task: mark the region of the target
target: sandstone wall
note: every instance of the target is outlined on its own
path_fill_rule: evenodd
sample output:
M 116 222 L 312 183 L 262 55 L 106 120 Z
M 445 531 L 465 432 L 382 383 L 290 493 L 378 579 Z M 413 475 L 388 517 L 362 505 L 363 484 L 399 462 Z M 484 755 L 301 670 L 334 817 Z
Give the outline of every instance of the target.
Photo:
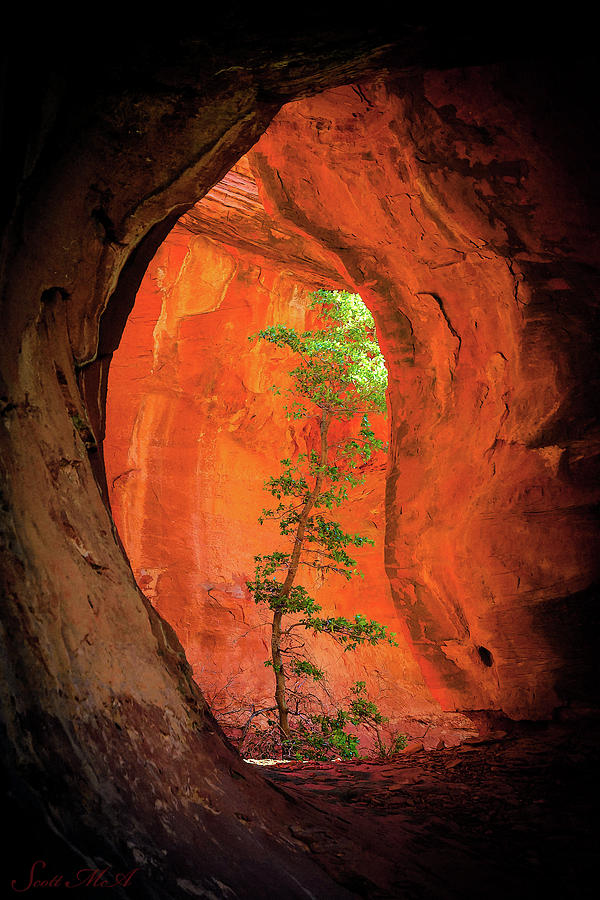
M 565 164 L 572 150 L 564 143 L 545 144 L 551 111 L 545 108 L 534 121 L 522 78 L 503 70 L 474 68 L 340 88 L 284 108 L 249 156 L 258 173 L 264 204 L 299 233 L 310 236 L 337 257 L 339 270 L 373 310 L 390 370 L 391 464 L 388 480 L 386 565 L 398 613 L 406 619 L 412 645 L 428 685 L 444 708 L 500 708 L 513 717 L 549 716 L 556 706 L 583 700 L 594 682 L 594 659 L 582 649 L 589 614 L 595 620 L 598 553 L 596 524 L 598 436 L 596 278 L 598 250 L 574 169 Z
M 472 70 L 342 87 L 281 110 L 249 157 L 184 218 L 151 266 L 113 370 L 115 414 L 108 446 L 121 441 L 120 457 L 109 458 L 116 517 L 140 583 L 182 638 L 199 679 L 213 693 L 221 672 L 229 672 L 233 638 L 220 603 L 237 619 L 247 606 L 243 584 L 252 567 L 248 538 L 262 502 L 260 485 L 272 469 L 271 448 L 293 437 L 279 429 L 265 388 L 271 380 L 266 355 L 245 349 L 245 335 L 277 319 L 302 322 L 297 284 L 340 284 L 359 291 L 375 314 L 390 373 L 391 449 L 384 509 L 351 512 L 376 536 L 386 535 L 385 574 L 374 555 L 368 608 L 402 634 L 402 651 L 381 657 L 386 712 L 437 723 L 442 711 L 495 709 L 517 718 L 550 716 L 557 707 L 585 701 L 594 670 L 582 648 L 587 617 L 593 609 L 597 571 L 594 459 L 598 457 L 593 391 L 578 384 L 580 352 L 591 362 L 597 334 L 575 324 L 589 309 L 590 272 L 596 251 L 576 187 L 539 140 L 523 109 L 510 109 L 498 85 L 499 71 Z M 148 309 L 157 306 L 151 376 L 131 381 L 129 348 Z M 362 607 L 359 587 L 338 597 L 324 588 L 321 595 L 347 613 Z M 576 228 L 576 250 L 566 239 Z M 382 498 L 382 471 L 374 493 Z
M 298 281 L 309 274 L 310 258 L 305 255 L 299 272 L 292 259 L 268 259 L 261 244 L 250 248 L 244 240 L 257 217 L 254 209 L 251 218 L 240 217 L 234 241 L 228 245 L 178 226 L 165 241 L 149 267 L 113 362 L 109 382 L 105 457 L 112 512 L 140 588 L 179 635 L 200 687 L 224 722 L 243 720 L 244 715 L 228 717 L 238 707 L 249 712 L 273 702 L 272 674 L 262 663 L 271 654 L 267 612 L 256 607 L 245 585 L 254 572 L 254 556 L 281 545 L 277 528 L 270 523 L 258 526 L 257 519 L 272 499 L 262 487 L 269 476 L 279 471 L 279 459 L 314 445 L 314 428 L 285 420 L 285 397 L 272 394 L 272 385 L 287 386 L 286 371 L 293 366 L 293 356 L 261 343 L 248 343 L 249 336 L 278 321 L 303 330 L 312 326 L 308 292 L 319 284 Z M 386 455 L 366 467 L 367 482 L 355 491 L 339 518 L 349 530 L 369 536 L 376 544 L 355 552 L 364 579 L 309 578 L 306 583 L 326 613 L 352 616 L 359 611 L 386 624 L 398 635 L 399 647 L 364 648 L 348 654 L 326 637 L 309 643 L 314 660 L 327 670 L 330 695 L 340 701 L 354 680 L 366 680 L 370 694 L 390 718 L 390 727 L 426 736 L 427 744 L 455 743 L 471 724 L 460 716 L 444 715 L 423 681 L 420 670 L 404 637 L 405 626 L 394 608 L 384 564 Z M 215 219 L 231 221 L 231 180 L 244 177 L 238 168 L 194 209 L 194 228 L 207 208 L 221 200 Z M 372 421 L 383 440 L 388 441 L 387 420 L 381 416 Z M 315 260 L 312 279 L 323 278 Z M 246 192 L 251 192 L 253 180 L 246 178 Z
M 33 21 L 7 41 L 2 83 L 3 162 L 7 175 L 0 212 L 3 228 L 0 255 L 3 339 L 0 346 L 2 653 L 0 750 L 5 791 L 7 881 L 26 878 L 34 861 L 45 858 L 66 874 L 105 860 L 115 872 L 140 868 L 127 894 L 143 898 L 188 896 L 192 892 L 243 891 L 249 879 L 262 893 L 304 894 L 344 894 L 281 829 L 291 805 L 242 764 L 224 743 L 193 679 L 178 639 L 137 588 L 104 503 L 101 445 L 107 368 L 146 265 L 178 217 L 222 177 L 259 136 L 284 99 L 354 77 L 380 55 L 381 37 L 348 34 L 339 47 L 340 30 L 301 29 L 291 41 L 258 24 L 219 15 L 218 23 L 205 17 L 201 29 L 187 22 L 183 33 L 110 26 L 112 34 L 98 21 L 77 40 L 57 15 L 36 41 Z

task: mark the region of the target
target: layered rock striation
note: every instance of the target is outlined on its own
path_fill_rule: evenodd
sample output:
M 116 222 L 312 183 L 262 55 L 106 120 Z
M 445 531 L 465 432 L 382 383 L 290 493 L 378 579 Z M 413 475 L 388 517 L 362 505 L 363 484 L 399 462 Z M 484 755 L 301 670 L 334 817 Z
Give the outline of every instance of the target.
M 474 68 L 344 87 L 283 109 L 251 154 L 266 206 L 336 256 L 339 273 L 373 310 L 390 370 L 391 456 L 386 499 L 386 566 L 395 602 L 428 685 L 444 708 L 497 708 L 514 717 L 549 716 L 555 708 L 585 699 L 593 689 L 595 664 L 583 647 L 589 615 L 595 618 L 598 554 L 596 522 L 598 441 L 596 275 L 599 254 L 585 195 L 571 166 L 568 139 L 545 143 L 551 110 L 532 116 L 531 100 L 513 71 Z M 544 72 L 530 72 L 536 92 Z
M 278 419 L 268 387 L 287 362 L 246 346 L 246 335 L 279 319 L 304 327 L 303 294 L 312 286 L 343 286 L 359 292 L 374 313 L 390 374 L 391 449 L 387 472 L 379 471 L 348 516 L 381 542 L 385 531 L 385 573 L 380 551 L 365 558 L 367 590 L 323 588 L 318 597 L 345 614 L 362 609 L 389 623 L 401 636 L 401 648 L 365 665 L 377 672 L 386 712 L 432 724 L 435 740 L 442 711 L 492 709 L 516 718 L 547 717 L 558 707 L 585 701 L 593 669 L 581 648 L 597 575 L 594 463 L 598 449 L 592 392 L 577 385 L 580 351 L 590 360 L 597 333 L 570 332 L 557 323 L 582 313 L 595 250 L 586 221 L 579 223 L 577 251 L 569 253 L 566 233 L 581 205 L 574 187 L 542 150 L 530 124 L 507 106 L 498 89 L 499 71 L 470 70 L 342 87 L 284 108 L 245 160 L 182 219 L 152 263 L 115 362 L 109 463 L 114 511 L 139 582 L 180 635 L 199 679 L 214 698 L 233 675 L 264 696 L 268 682 L 246 663 L 266 653 L 266 635 L 249 609 L 245 582 L 252 569 L 251 537 L 262 503 L 260 487 L 275 465 L 273 447 L 304 446 L 304 439 Z M 146 369 L 143 378 L 130 348 L 145 334 Z M 347 686 L 343 667 L 328 658 L 336 687 Z M 263 550 L 270 538 L 264 532 L 253 545 Z
M 279 459 L 314 448 L 318 426 L 285 418 L 287 372 L 295 363 L 292 355 L 249 339 L 259 330 L 281 321 L 302 331 L 315 325 L 309 294 L 314 288 L 343 286 L 325 251 L 265 213 L 247 160 L 242 160 L 173 230 L 149 266 L 111 368 L 107 408 L 106 467 L 113 514 L 139 586 L 182 640 L 196 679 L 225 725 L 247 719 L 253 710 L 273 704 L 272 674 L 262 663 L 270 654 L 268 611 L 256 607 L 246 587 L 254 572 L 254 556 L 282 545 L 277 526 L 257 523 L 263 508 L 273 503 L 263 487 L 269 476 L 279 473 Z M 347 530 L 368 536 L 376 546 L 355 551 L 363 579 L 309 578 L 305 583 L 327 614 L 352 616 L 360 612 L 385 624 L 398 635 L 399 647 L 364 648 L 349 654 L 327 637 L 308 641 L 314 660 L 327 671 L 327 689 L 334 702 L 344 699 L 353 680 L 363 680 L 390 720 L 390 729 L 426 734 L 428 743 L 455 742 L 471 723 L 459 716 L 443 715 L 424 682 L 412 652 L 401 635 L 404 626 L 393 605 L 384 563 L 386 457 L 383 453 L 364 468 L 365 484 L 354 490 L 338 516 Z M 388 441 L 387 419 L 378 415 L 372 423 L 384 441 Z

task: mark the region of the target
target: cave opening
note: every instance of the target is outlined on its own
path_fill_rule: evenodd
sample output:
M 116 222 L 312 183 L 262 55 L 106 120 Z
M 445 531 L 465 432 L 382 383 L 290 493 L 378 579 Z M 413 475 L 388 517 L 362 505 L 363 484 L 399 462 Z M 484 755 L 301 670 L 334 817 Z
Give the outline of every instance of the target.
M 484 666 L 489 667 L 493 666 L 493 655 L 489 649 L 483 646 L 479 646 L 478 651 L 480 658 Z
M 273 702 L 273 673 L 263 664 L 270 651 L 270 630 L 265 610 L 254 605 L 247 586 L 254 573 L 254 557 L 279 539 L 275 523 L 257 524 L 268 498 L 263 488 L 282 460 L 314 449 L 318 420 L 286 416 L 281 393 L 289 385 L 293 354 L 279 347 L 248 343 L 252 334 L 280 322 L 301 332 L 325 326 L 321 308 L 314 309 L 318 293 L 348 297 L 374 325 L 362 301 L 315 251 L 316 244 L 298 237 L 283 217 L 267 214 L 249 154 L 176 224 L 150 264 L 111 366 L 104 452 L 113 515 L 140 588 L 181 639 L 196 679 L 220 724 L 248 756 L 265 755 Z M 381 451 L 374 459 L 355 459 L 354 472 L 361 479 L 338 518 L 348 532 L 366 539 L 353 553 L 360 577 L 347 581 L 314 567 L 302 582 L 330 618 L 364 615 L 396 634 L 402 630 L 384 566 L 386 454 Z M 352 686 L 362 682 L 386 721 L 382 729 L 358 728 L 363 750 L 372 750 L 377 740 L 390 746 L 401 734 L 415 732 L 414 716 L 424 711 L 423 697 L 415 710 L 411 685 L 402 677 L 407 668 L 417 669 L 402 638 L 385 646 L 363 646 L 349 654 L 341 644 L 315 639 L 316 631 L 301 642 L 313 665 L 326 671 L 325 681 L 309 689 L 311 711 L 331 715 L 343 700 L 350 703 Z M 381 445 L 389 443 L 388 410 L 372 409 L 366 422 Z M 351 436 L 348 421 L 339 420 L 333 431 L 336 440 Z
M 366 668 L 378 682 L 376 697 L 400 730 L 433 746 L 458 743 L 479 727 L 465 711 L 492 708 L 515 718 L 547 716 L 564 701 L 552 672 L 580 663 L 571 648 L 567 662 L 548 631 L 538 632 L 536 652 L 544 662 L 530 671 L 513 664 L 515 641 L 526 659 L 530 655 L 525 621 L 540 614 L 539 602 L 561 582 L 563 597 L 581 586 L 581 573 L 596 565 L 593 537 L 587 518 L 570 513 L 583 501 L 585 483 L 573 479 L 564 495 L 564 531 L 550 563 L 546 553 L 545 496 L 555 491 L 561 448 L 542 438 L 559 406 L 559 369 L 547 367 L 548 348 L 562 355 L 564 373 L 569 350 L 558 346 L 556 332 L 536 315 L 536 285 L 528 277 L 531 256 L 506 247 L 506 230 L 489 208 L 509 210 L 511 226 L 527 238 L 521 205 L 510 206 L 527 177 L 524 168 L 497 165 L 496 156 L 528 153 L 533 137 L 516 113 L 510 120 L 511 141 L 500 133 L 490 162 L 489 138 L 497 110 L 481 98 L 480 124 L 472 123 L 471 105 L 483 83 L 476 71 L 426 73 L 422 104 L 413 104 L 413 77 L 377 77 L 355 89 L 349 84 L 282 107 L 258 142 L 201 201 L 182 217 L 151 263 L 133 315 L 112 365 L 105 455 L 113 508 L 141 588 L 181 639 L 197 677 L 217 707 L 230 679 L 249 688 L 243 663 L 216 684 L 228 631 L 221 628 L 224 614 L 232 623 L 244 601 L 253 554 L 247 542 L 262 507 L 262 485 L 271 472 L 273 406 L 256 401 L 270 381 L 267 363 L 256 353 L 247 355 L 247 336 L 263 326 L 259 311 L 270 307 L 273 322 L 290 314 L 299 324 L 305 315 L 303 291 L 341 288 L 359 294 L 374 316 L 389 373 L 390 445 L 382 508 L 369 510 L 368 524 L 382 553 L 376 573 L 365 573 L 377 592 L 369 597 L 369 612 L 399 635 L 399 650 Z M 265 658 L 264 637 L 253 618 L 241 623 L 253 659 Z M 438 150 L 458 140 L 469 140 L 470 167 Z M 120 357 L 127 352 L 135 370 L 123 376 L 126 388 L 114 387 Z M 234 471 L 242 473 L 238 495 L 224 499 Z M 110 419 L 129 422 L 119 448 Z M 564 281 L 545 279 L 540 290 L 562 294 Z M 244 432 L 256 455 L 248 460 L 238 437 Z M 449 99 L 462 114 L 461 125 L 447 115 Z M 183 510 L 192 527 L 173 526 Z M 538 227 L 556 227 L 549 211 Z M 260 507 L 254 508 L 246 493 L 251 486 Z M 480 648 L 493 647 L 493 666 Z M 172 546 L 168 553 L 157 552 L 166 539 Z M 331 664 L 341 680 L 344 666 Z M 287 431 L 278 443 L 294 440 Z

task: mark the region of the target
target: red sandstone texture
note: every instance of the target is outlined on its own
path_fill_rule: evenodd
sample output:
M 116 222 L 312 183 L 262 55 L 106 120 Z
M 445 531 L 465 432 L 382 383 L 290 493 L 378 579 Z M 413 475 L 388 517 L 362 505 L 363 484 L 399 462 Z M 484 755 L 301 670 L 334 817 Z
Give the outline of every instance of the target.
M 176 629 L 200 686 L 224 724 L 245 720 L 251 709 L 273 704 L 272 674 L 263 664 L 270 654 L 268 612 L 255 606 L 245 584 L 253 575 L 254 556 L 281 545 L 277 527 L 257 523 L 262 508 L 273 500 L 262 488 L 269 475 L 278 473 L 280 459 L 313 446 L 315 433 L 310 424 L 285 420 L 285 397 L 272 394 L 272 385 L 284 387 L 293 356 L 247 339 L 261 328 L 280 321 L 302 330 L 313 326 L 308 292 L 320 285 L 339 286 L 326 255 L 311 241 L 279 228 L 261 205 L 247 161 L 242 161 L 172 232 L 151 263 L 112 365 L 107 410 L 106 466 L 113 513 L 137 581 L 161 615 Z M 365 485 L 357 488 L 339 517 L 348 529 L 368 536 L 376 543 L 355 553 L 365 579 L 311 579 L 306 583 L 326 613 L 352 616 L 359 611 L 388 625 L 397 635 L 399 647 L 362 648 L 349 654 L 325 636 L 309 643 L 315 661 L 328 671 L 328 691 L 340 702 L 354 680 L 366 680 L 370 694 L 390 719 L 389 730 L 426 736 L 427 746 L 436 746 L 442 738 L 451 744 L 473 731 L 469 721 L 459 715 L 445 715 L 432 698 L 404 635 L 404 625 L 393 604 L 384 565 L 386 455 L 382 454 L 367 468 Z M 384 440 L 388 438 L 387 421 L 381 415 L 372 422 Z
M 11 823 L 2 875 L 6 886 L 43 856 L 68 873 L 101 859 L 124 872 L 142 863 L 129 895 L 144 899 L 244 891 L 249 881 L 259 893 L 344 895 L 280 829 L 295 813 L 286 799 L 249 772 L 225 744 L 192 677 L 179 641 L 136 586 L 103 499 L 101 450 L 105 375 L 144 268 L 173 222 L 215 183 L 256 140 L 284 99 L 361 73 L 378 39 L 353 39 L 339 52 L 339 28 L 327 40 L 330 50 L 311 58 L 320 35 L 274 49 L 268 36 L 219 16 L 219 25 L 187 26 L 182 37 L 136 33 L 130 45 L 119 27 L 117 47 L 99 24 L 79 42 L 60 29 L 48 28 L 38 43 L 11 41 L 2 86 L 10 95 L 1 112 L 8 191 L 3 195 L 0 264 L 3 339 L 0 345 L 1 574 L 2 581 L 1 746 L 6 818 Z M 250 42 L 238 50 L 236 36 Z
M 259 488 L 284 447 L 303 442 L 278 420 L 268 390 L 278 361 L 246 345 L 246 335 L 275 320 L 303 323 L 302 291 L 319 284 L 357 289 L 374 312 L 390 372 L 391 454 L 383 512 L 383 470 L 350 516 L 379 541 L 376 552 L 365 557 L 366 583 L 338 594 L 328 587 L 319 596 L 343 614 L 362 609 L 399 630 L 402 648 L 357 661 L 356 678 L 369 669 L 388 714 L 423 718 L 436 736 L 441 711 L 492 708 L 518 718 L 545 716 L 564 701 L 565 659 L 550 623 L 554 615 L 572 628 L 567 596 L 584 592 L 593 579 L 596 563 L 595 526 L 588 510 L 590 482 L 575 473 L 596 450 L 573 439 L 564 415 L 571 390 L 572 348 L 539 311 L 541 297 L 560 303 L 574 292 L 573 265 L 563 277 L 544 277 L 569 225 L 569 184 L 554 177 L 552 165 L 518 115 L 494 95 L 492 75 L 476 71 L 429 75 L 401 94 L 385 79 L 339 89 L 285 107 L 244 162 L 182 221 L 194 238 L 177 227 L 152 263 L 113 366 L 107 456 L 115 515 L 141 587 L 176 629 L 209 696 L 233 675 L 254 694 L 269 686 L 253 660 L 266 656 L 266 640 L 244 589 L 254 551 L 264 549 L 254 524 L 264 498 Z M 345 668 L 327 651 L 336 689 L 347 682 Z M 591 260 L 592 248 L 582 233 L 580 262 Z M 385 578 L 380 553 L 385 530 Z
M 394 598 L 427 683 L 443 708 L 500 708 L 513 717 L 545 716 L 563 701 L 580 663 L 576 651 L 565 668 L 565 646 L 559 646 L 558 633 L 571 636 L 574 609 L 590 603 L 584 592 L 596 580 L 598 557 L 592 506 L 598 482 L 589 481 L 598 444 L 578 439 L 591 422 L 577 386 L 577 353 L 587 354 L 595 335 L 561 331 L 547 309 L 567 318 L 575 315 L 588 266 L 597 258 L 597 248 L 583 222 L 575 226 L 581 201 L 574 184 L 541 146 L 531 125 L 495 91 L 495 71 L 429 73 L 401 95 L 385 80 L 339 89 L 290 106 L 278 116 L 249 157 L 258 172 L 265 206 L 337 255 L 339 272 L 373 310 L 390 370 L 391 458 L 386 499 L 386 565 Z M 577 227 L 577 261 L 563 262 Z

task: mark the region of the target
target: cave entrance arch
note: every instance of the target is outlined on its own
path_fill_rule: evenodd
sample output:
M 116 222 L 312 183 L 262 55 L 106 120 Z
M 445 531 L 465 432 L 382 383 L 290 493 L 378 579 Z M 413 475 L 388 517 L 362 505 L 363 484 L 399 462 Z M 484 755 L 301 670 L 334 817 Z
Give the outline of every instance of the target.
M 284 419 L 281 400 L 271 392 L 272 384 L 286 378 L 284 354 L 248 345 L 248 336 L 280 320 L 302 331 L 311 326 L 310 291 L 346 286 L 318 242 L 289 228 L 283 218 L 264 210 L 250 156 L 244 158 L 177 224 L 152 260 L 112 364 L 108 390 L 105 456 L 112 510 L 139 585 L 162 616 L 175 628 L 203 692 L 224 727 L 272 703 L 272 673 L 261 664 L 270 651 L 265 615 L 251 600 L 245 583 L 253 574 L 254 555 L 278 544 L 277 529 L 259 528 L 256 522 L 267 499 L 262 487 L 284 458 L 313 438 Z M 364 648 L 351 655 L 326 640 L 312 642 L 315 661 L 329 672 L 329 696 L 342 700 L 356 680 L 366 681 L 369 693 L 390 721 L 386 732 L 428 733 L 427 743 L 436 746 L 443 733 L 450 744 L 462 734 L 457 723 L 442 722 L 404 638 L 399 635 L 400 648 Z M 309 587 L 328 614 L 352 616 L 360 611 L 398 632 L 405 625 L 397 617 L 384 567 L 385 515 L 385 457 L 367 469 L 368 481 L 341 516 L 345 528 L 369 537 L 376 546 L 358 551 L 358 566 L 365 577 L 350 584 L 310 582 Z M 382 415 L 372 420 L 381 439 L 388 443 L 388 423 Z M 440 718 L 427 728 L 426 717 Z
M 571 566 L 575 543 L 592 566 L 594 554 L 589 521 L 571 521 L 574 532 L 557 547 L 553 565 L 542 571 L 535 561 L 549 538 L 543 522 L 545 493 L 555 485 L 556 470 L 543 449 L 561 389 L 550 376 L 542 346 L 560 351 L 554 335 L 530 317 L 535 291 L 527 280 L 537 265 L 522 248 L 531 235 L 518 198 L 529 178 L 529 169 L 514 155 L 530 153 L 533 139 L 527 124 L 515 113 L 498 132 L 495 73 L 483 84 L 480 69 L 466 73 L 430 72 L 425 76 L 380 77 L 327 91 L 283 108 L 249 156 L 262 193 L 244 192 L 229 181 L 230 216 L 224 221 L 194 209 L 187 217 L 188 227 L 216 228 L 216 235 L 231 243 L 237 215 L 264 207 L 285 229 L 276 236 L 260 211 L 244 240 L 250 255 L 262 242 L 273 260 L 286 240 L 287 268 L 305 266 L 308 257 L 320 276 L 359 292 L 376 316 L 383 351 L 389 362 L 392 404 L 392 463 L 387 490 L 386 569 L 406 640 L 437 712 L 494 707 L 516 716 L 549 714 L 561 700 L 550 673 L 558 664 L 553 637 L 540 633 L 538 653 L 548 661 L 534 674 L 513 665 L 515 630 L 530 628 L 539 608 L 524 596 L 546 598 L 561 570 L 566 593 L 583 583 Z M 545 217 L 536 213 L 539 229 L 556 227 L 549 208 Z M 506 526 L 506 513 L 528 539 L 515 542 L 515 525 Z M 559 297 L 564 282 L 556 281 L 548 289 Z M 581 495 L 581 486 L 568 488 L 573 499 Z M 473 111 L 474 96 L 481 102 L 477 117 Z M 454 149 L 440 155 L 441 145 Z
M 543 521 L 544 496 L 557 475 L 537 444 L 556 407 L 560 387 L 548 377 L 545 355 L 538 353 L 541 337 L 527 315 L 533 296 L 525 277 L 531 264 L 496 216 L 499 203 L 522 241 L 527 238 L 518 196 L 529 170 L 514 158 L 516 150 L 529 153 L 531 134 L 516 114 L 511 119 L 511 140 L 499 136 L 490 161 L 489 145 L 498 113 L 493 97 L 495 73 L 484 85 L 479 69 L 468 74 L 441 72 L 415 77 L 385 77 L 333 89 L 283 108 L 248 157 L 261 190 L 241 190 L 243 165 L 220 190 L 230 208 L 225 219 L 216 214 L 215 194 L 186 216 L 187 225 L 235 244 L 236 218 L 254 221 L 240 242 L 251 256 L 261 245 L 271 263 L 279 254 L 288 270 L 306 268 L 308 258 L 321 279 L 359 292 L 376 317 L 383 352 L 389 362 L 392 415 L 392 461 L 387 488 L 386 567 L 403 635 L 420 672 L 408 680 L 437 722 L 456 709 L 500 708 L 512 716 L 548 714 L 561 701 L 543 665 L 534 676 L 512 665 L 516 629 L 528 628 L 537 614 L 521 596 L 536 571 L 529 596 L 546 597 L 551 570 L 541 571 L 535 561 L 549 537 Z M 553 572 L 564 571 L 566 592 L 581 582 L 569 574 L 574 542 L 593 560 L 588 523 L 579 522 L 557 550 Z M 551 637 L 539 635 L 539 652 L 552 670 L 558 663 Z M 239 264 L 240 248 L 224 266 L 217 278 L 226 283 Z M 514 527 L 506 528 L 506 511 L 528 534 L 527 542 L 514 542 Z M 474 121 L 473 97 L 483 97 L 478 120 Z M 442 145 L 458 146 L 453 156 L 439 154 Z M 523 379 L 524 354 L 527 359 L 527 378 Z

